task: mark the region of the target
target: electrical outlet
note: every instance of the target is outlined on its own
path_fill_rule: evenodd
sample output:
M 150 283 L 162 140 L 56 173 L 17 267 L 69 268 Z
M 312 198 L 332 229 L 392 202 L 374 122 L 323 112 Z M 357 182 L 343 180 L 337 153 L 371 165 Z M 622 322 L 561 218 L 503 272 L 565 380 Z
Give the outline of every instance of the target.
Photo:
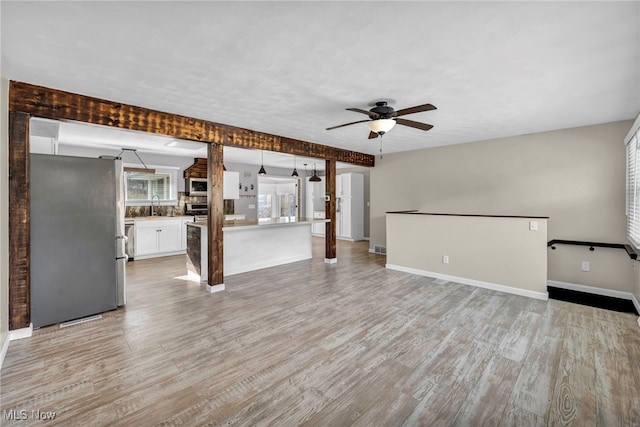
M 582 261 L 581 264 L 581 268 L 583 272 L 589 272 L 590 270 L 590 262 L 588 261 Z
M 442 259 L 442 263 L 444 264 L 448 264 L 449 262 L 449 256 L 447 255 L 443 255 Z

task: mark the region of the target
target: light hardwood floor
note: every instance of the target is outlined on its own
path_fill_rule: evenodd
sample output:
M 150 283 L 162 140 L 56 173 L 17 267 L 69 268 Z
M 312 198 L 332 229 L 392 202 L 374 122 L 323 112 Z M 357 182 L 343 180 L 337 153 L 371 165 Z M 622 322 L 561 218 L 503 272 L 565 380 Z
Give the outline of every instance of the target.
M 640 331 L 635 316 L 557 301 L 545 302 L 384 269 L 385 257 L 367 252 L 367 243 L 338 242 L 338 264 L 323 264 L 323 240 L 314 241 L 314 260 L 227 277 L 225 292 L 209 294 L 179 276 L 185 275 L 184 256 L 129 262 L 128 305 L 96 321 L 67 328 L 50 327 L 35 331 L 32 338 L 11 342 L 1 373 L 1 425 L 39 425 L 30 411 L 55 411 L 56 419 L 45 424 L 86 426 L 107 425 L 138 426 L 154 425 L 405 426 L 530 426 L 548 425 L 607 426 L 640 425 Z M 7 414 L 23 410 L 30 419 L 18 422 L 7 421 Z

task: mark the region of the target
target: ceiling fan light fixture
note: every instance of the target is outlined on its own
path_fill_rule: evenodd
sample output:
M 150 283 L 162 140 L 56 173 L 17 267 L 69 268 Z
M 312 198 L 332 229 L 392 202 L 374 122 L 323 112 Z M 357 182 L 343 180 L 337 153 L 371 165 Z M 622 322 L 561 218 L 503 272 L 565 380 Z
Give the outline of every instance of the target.
M 391 130 L 395 125 L 396 121 L 392 119 L 379 119 L 375 120 L 367 121 L 367 125 L 370 131 L 378 134 L 385 133 Z

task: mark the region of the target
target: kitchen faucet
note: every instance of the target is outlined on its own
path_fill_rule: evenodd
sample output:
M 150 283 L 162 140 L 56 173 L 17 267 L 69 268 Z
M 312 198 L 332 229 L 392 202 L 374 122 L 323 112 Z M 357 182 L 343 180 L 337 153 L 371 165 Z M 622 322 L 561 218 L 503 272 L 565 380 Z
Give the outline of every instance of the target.
M 151 216 L 156 216 L 158 215 L 156 211 L 155 213 L 154 206 L 154 199 L 158 200 L 157 201 L 157 207 L 159 207 L 159 204 L 160 200 L 159 195 L 156 194 L 152 196 L 151 201 Z

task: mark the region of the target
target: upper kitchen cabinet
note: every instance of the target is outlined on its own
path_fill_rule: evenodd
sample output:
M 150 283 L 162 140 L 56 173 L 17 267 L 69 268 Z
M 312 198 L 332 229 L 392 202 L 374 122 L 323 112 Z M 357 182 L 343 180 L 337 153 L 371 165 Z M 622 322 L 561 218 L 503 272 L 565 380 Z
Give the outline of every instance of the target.
M 355 241 L 364 239 L 364 175 L 359 173 L 345 173 L 336 176 L 336 236 L 341 239 Z
M 362 174 L 356 173 L 345 173 L 336 176 L 336 197 L 351 197 L 354 195 L 354 191 L 359 194 L 363 192 L 364 184 L 364 178 Z
M 223 186 L 223 199 L 240 199 L 239 188 L 239 172 L 233 171 L 224 171 Z
M 196 182 L 202 186 L 202 180 L 207 178 L 207 159 L 201 158 L 196 158 L 194 164 L 184 171 L 184 177 L 186 181 L 186 192 L 191 194 L 189 181 Z M 223 184 L 223 199 L 240 199 L 239 188 L 239 172 L 233 171 L 224 171 Z M 204 184 L 204 191 L 200 186 L 200 191 L 193 195 L 206 195 L 206 181 Z

